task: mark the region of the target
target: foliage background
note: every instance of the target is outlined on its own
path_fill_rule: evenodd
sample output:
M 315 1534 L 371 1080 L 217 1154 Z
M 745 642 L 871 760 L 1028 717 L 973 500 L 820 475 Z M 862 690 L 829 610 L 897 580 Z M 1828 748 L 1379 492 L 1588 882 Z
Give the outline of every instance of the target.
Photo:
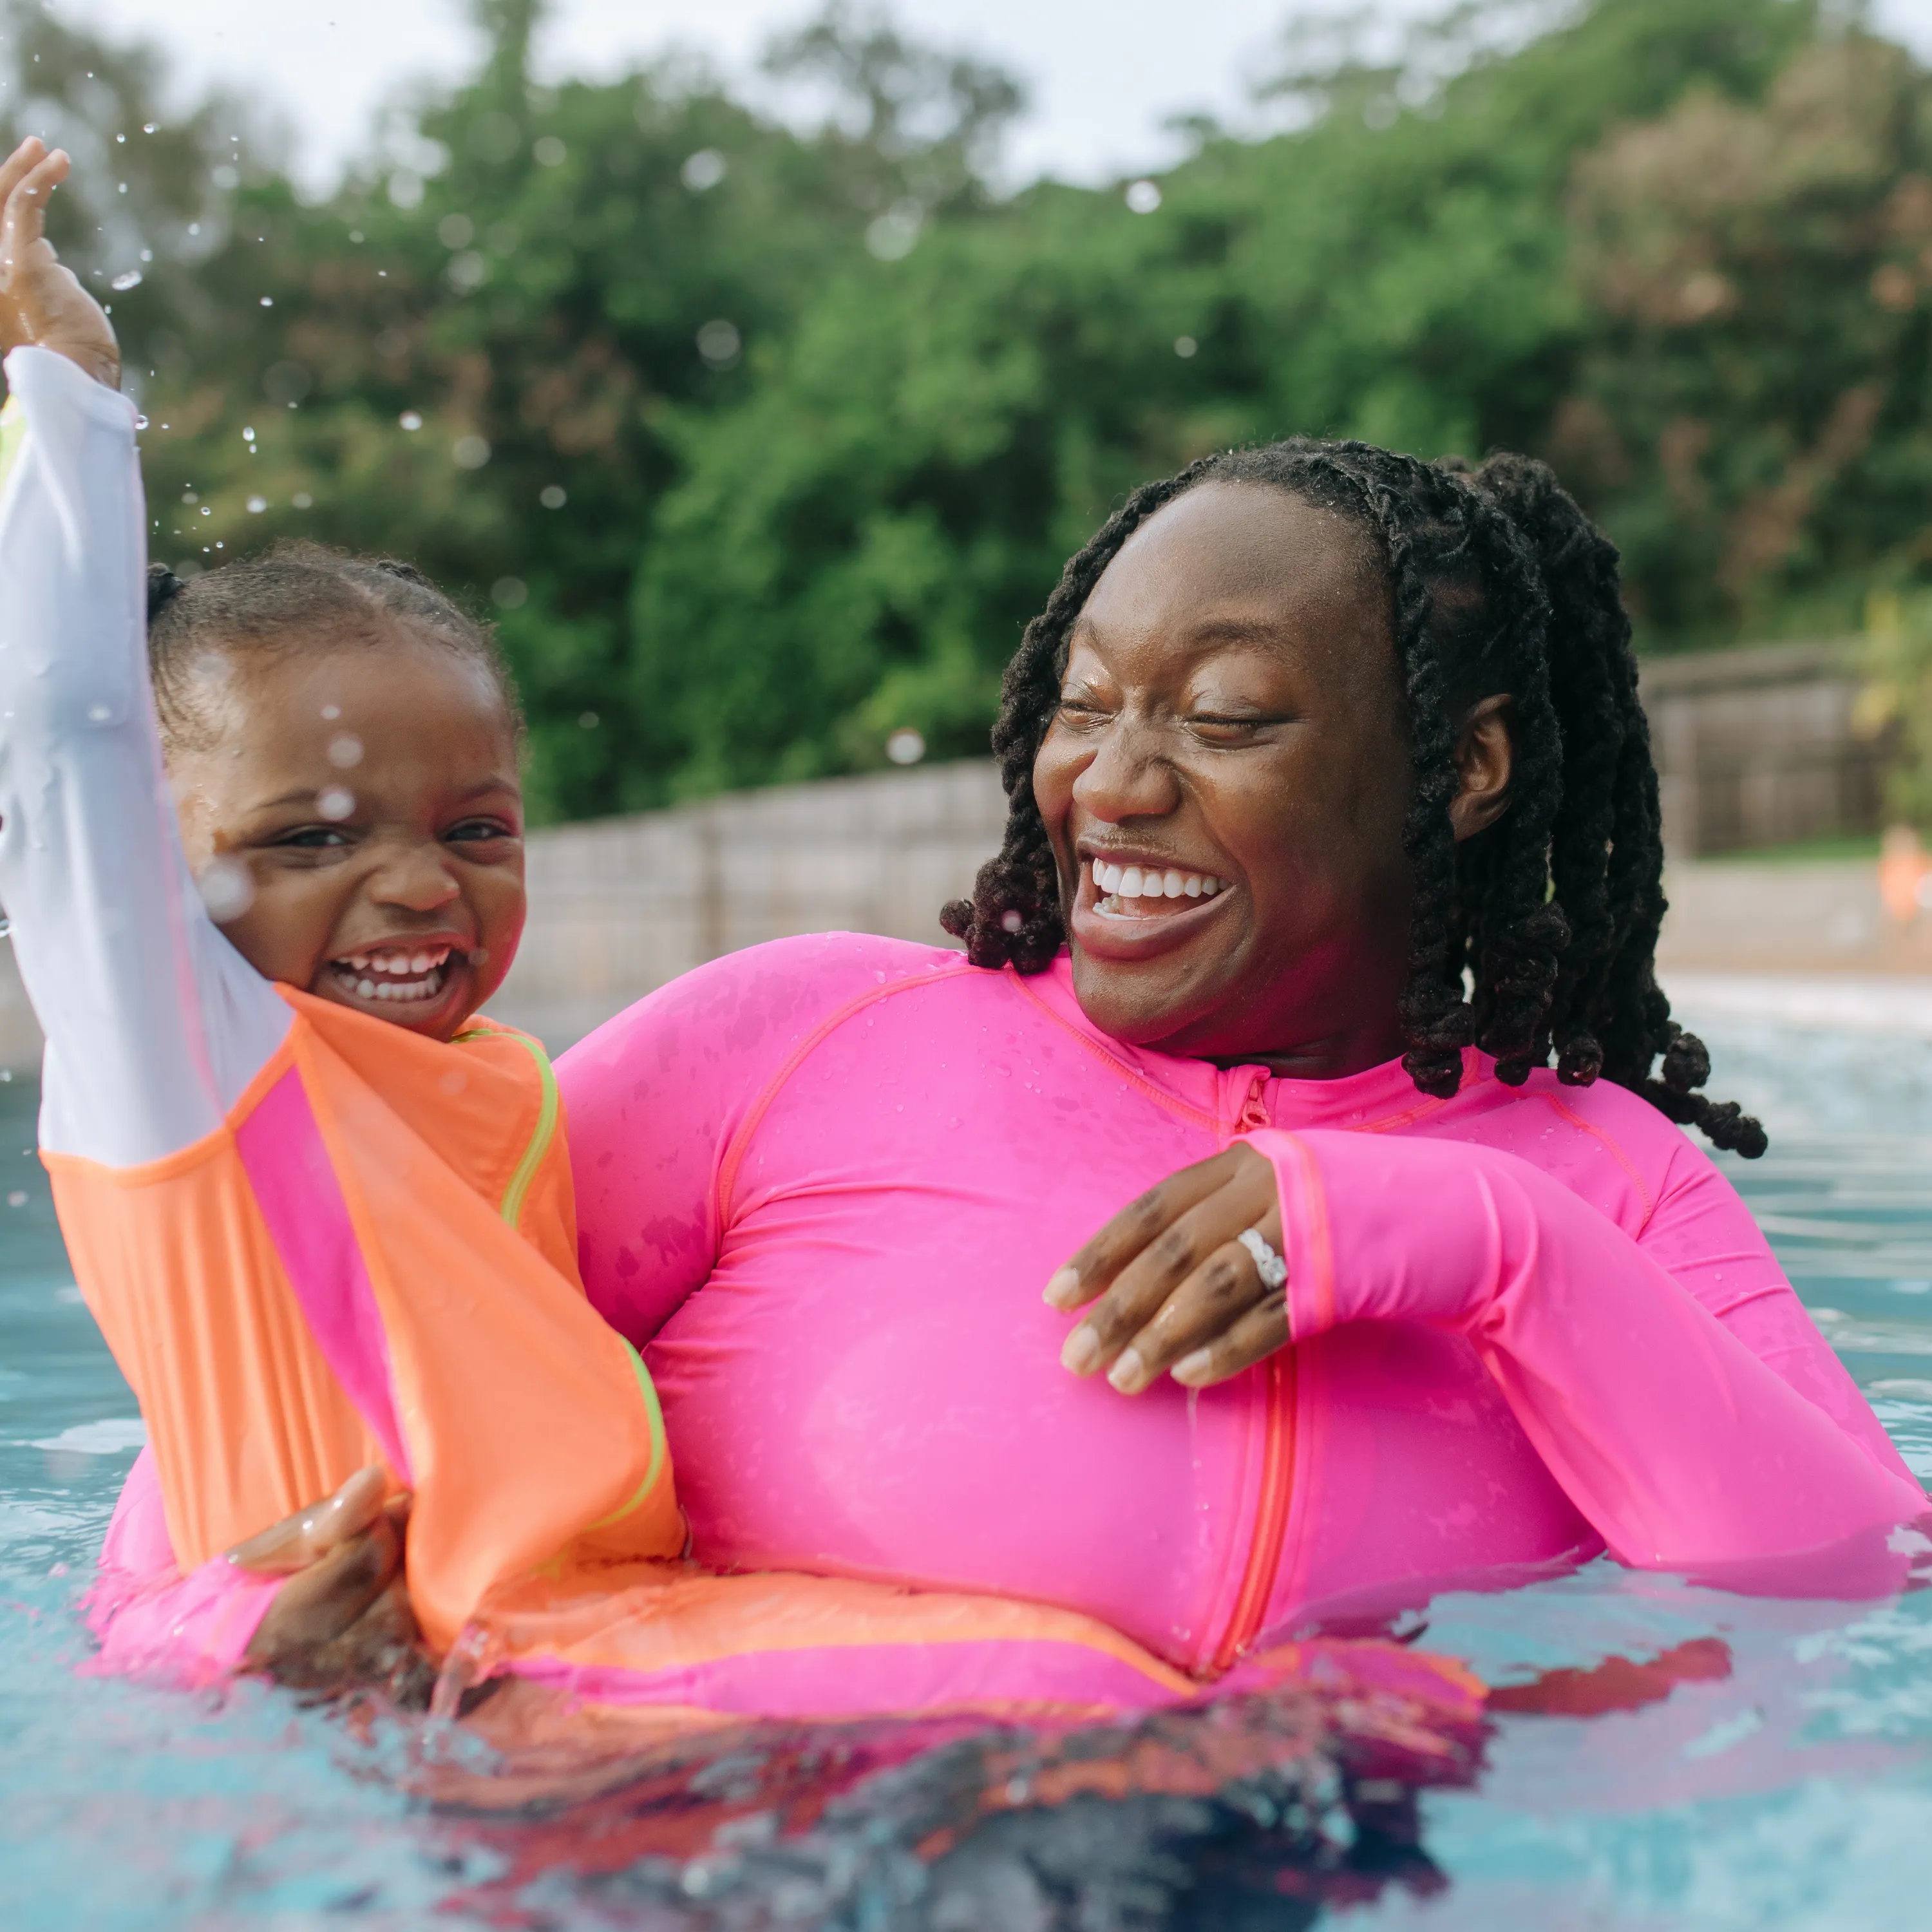
M 888 735 L 910 726 L 940 755 L 982 750 L 1000 667 L 1069 554 L 1132 484 L 1223 443 L 1300 431 L 1360 436 L 1431 455 L 1511 445 L 1547 456 L 1624 548 L 1630 606 L 1646 650 L 1856 628 L 1870 598 L 1914 599 L 1932 574 L 1932 76 L 1844 8 L 1810 0 L 1474 0 L 1399 46 L 1342 18 L 1289 23 L 1270 94 L 1290 131 L 1244 140 L 1207 124 L 1152 196 L 1048 182 L 994 193 L 1000 134 L 1022 104 L 1010 78 L 836 8 L 771 50 L 775 68 L 817 82 L 835 109 L 818 128 L 780 125 L 699 73 L 665 65 L 600 84 L 534 86 L 526 58 L 538 0 L 476 0 L 493 50 L 482 72 L 388 129 L 326 202 L 304 204 L 281 167 L 275 134 L 231 100 L 164 116 L 158 55 L 98 44 L 21 0 L 0 0 L 0 139 L 32 130 L 68 145 L 81 164 L 56 238 L 107 294 L 142 388 L 155 554 L 191 569 L 291 533 L 410 557 L 496 616 L 526 692 L 538 815 L 576 817 L 883 763 Z

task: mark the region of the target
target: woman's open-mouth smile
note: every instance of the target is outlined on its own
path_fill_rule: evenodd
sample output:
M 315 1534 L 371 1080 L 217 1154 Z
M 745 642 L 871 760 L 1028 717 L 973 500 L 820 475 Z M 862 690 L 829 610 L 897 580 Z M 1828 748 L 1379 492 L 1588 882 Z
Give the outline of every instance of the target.
M 1187 938 L 1214 919 L 1232 896 L 1230 882 L 1212 873 L 1145 856 L 1114 858 L 1096 853 L 1082 855 L 1071 922 L 1082 947 L 1102 956 L 1136 957 Z

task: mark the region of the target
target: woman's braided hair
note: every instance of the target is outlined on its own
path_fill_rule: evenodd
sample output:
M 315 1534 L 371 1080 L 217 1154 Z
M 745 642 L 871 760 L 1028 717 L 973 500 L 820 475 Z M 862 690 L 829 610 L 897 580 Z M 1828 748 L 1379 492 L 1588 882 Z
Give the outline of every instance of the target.
M 256 556 L 184 580 L 160 563 L 150 565 L 148 582 L 148 644 L 150 673 L 164 753 L 206 748 L 219 730 L 195 669 L 207 656 L 282 652 L 316 645 L 385 647 L 402 633 L 468 659 L 487 673 L 502 699 L 513 733 L 521 742 L 525 724 L 514 684 L 491 628 L 473 619 L 413 566 L 394 560 L 359 558 L 313 543 L 284 541 Z
M 1007 668 L 993 742 L 1010 808 L 1000 853 L 980 870 L 973 898 L 948 904 L 941 920 L 976 965 L 1038 973 L 1054 958 L 1066 937 L 1055 860 L 1032 794 L 1032 767 L 1057 707 L 1073 623 L 1106 567 L 1132 535 L 1166 505 L 1207 482 L 1271 487 L 1348 518 L 1373 538 L 1385 560 L 1411 747 L 1413 788 L 1403 837 L 1415 881 L 1408 982 L 1400 1004 L 1406 1069 L 1421 1091 L 1444 1098 L 1457 1091 L 1467 1045 L 1494 1055 L 1498 1078 L 1519 1085 L 1555 1054 L 1559 1081 L 1586 1086 L 1603 1075 L 1745 1158 L 1766 1150 L 1759 1122 L 1696 1091 L 1709 1074 L 1706 1048 L 1673 1022 L 1654 974 L 1654 950 L 1665 908 L 1658 784 L 1618 584 L 1618 554 L 1539 461 L 1503 453 L 1472 470 L 1454 458 L 1432 464 L 1360 443 L 1298 440 L 1210 456 L 1135 492 L 1067 566 Z M 1514 700 L 1516 758 L 1509 808 L 1492 827 L 1459 844 L 1448 810 L 1460 786 L 1454 755 L 1459 721 L 1480 698 L 1506 692 Z

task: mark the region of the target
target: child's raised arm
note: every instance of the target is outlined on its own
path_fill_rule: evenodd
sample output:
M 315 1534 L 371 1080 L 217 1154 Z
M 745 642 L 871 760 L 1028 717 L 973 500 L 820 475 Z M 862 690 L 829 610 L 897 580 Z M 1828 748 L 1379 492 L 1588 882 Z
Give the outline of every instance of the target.
M 118 393 L 118 352 L 109 320 L 56 256 L 41 233 L 46 198 L 68 171 L 66 157 L 30 140 L 0 165 L 0 334 L 10 394 L 0 421 L 0 891 L 26 987 L 47 1039 L 41 1125 L 43 1148 L 121 1167 L 159 1160 L 208 1134 L 287 1031 L 290 1011 L 214 926 L 190 877 L 163 768 L 146 670 L 144 509 L 131 404 Z

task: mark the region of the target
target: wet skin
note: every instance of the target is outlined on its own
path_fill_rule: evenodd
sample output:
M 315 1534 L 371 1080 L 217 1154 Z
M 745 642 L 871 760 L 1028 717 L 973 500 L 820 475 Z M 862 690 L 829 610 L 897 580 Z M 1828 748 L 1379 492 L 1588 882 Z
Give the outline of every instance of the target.
M 1077 995 L 1087 1016 L 1117 1039 L 1298 1078 L 1344 1078 L 1399 1055 L 1413 883 L 1401 838 L 1413 782 L 1388 584 L 1378 554 L 1360 528 L 1334 513 L 1262 485 L 1211 484 L 1162 508 L 1124 545 L 1094 590 L 1072 633 L 1060 704 L 1034 764 L 1034 793 L 1058 860 Z M 1046 1285 L 1048 1303 L 1068 1310 L 1093 1303 L 1064 1346 L 1065 1366 L 1136 1394 L 1166 1370 L 1194 1387 L 1226 1379 L 1286 1342 L 1284 1294 L 1265 1290 L 1237 1235 L 1251 1228 L 1279 1251 L 1284 1242 L 1273 1168 L 1240 1144 L 1162 1182 L 1108 1222 Z M 1461 720 L 1451 826 L 1460 839 L 1491 825 L 1507 807 L 1511 762 L 1508 696 L 1488 695 Z M 1211 898 L 1104 896 L 1093 877 L 1096 860 L 1222 880 Z
M 169 770 L 190 863 L 219 915 L 240 870 L 253 892 L 245 910 L 223 920 L 223 930 L 249 963 L 265 976 L 436 1040 L 448 1040 L 496 989 L 510 967 L 524 922 L 523 816 L 515 737 L 500 696 L 482 668 L 446 649 L 395 629 L 380 642 L 299 644 L 284 653 L 209 654 L 195 667 L 198 699 L 215 726 L 209 748 L 176 752 Z
M 1124 546 L 1093 592 L 1073 632 L 1060 706 L 1035 764 L 1034 789 L 1058 859 L 1078 996 L 1086 1014 L 1113 1036 L 1180 1055 L 1262 1064 L 1282 1074 L 1336 1078 L 1381 1063 L 1402 1050 L 1395 1007 L 1406 976 L 1411 882 L 1400 838 L 1409 791 L 1409 762 L 1387 592 L 1364 534 L 1338 516 L 1274 490 L 1224 484 L 1201 488 L 1159 514 Z M 1226 887 L 1210 899 L 1143 900 L 1126 917 L 1102 910 L 1091 867 L 1096 856 L 1219 877 Z

